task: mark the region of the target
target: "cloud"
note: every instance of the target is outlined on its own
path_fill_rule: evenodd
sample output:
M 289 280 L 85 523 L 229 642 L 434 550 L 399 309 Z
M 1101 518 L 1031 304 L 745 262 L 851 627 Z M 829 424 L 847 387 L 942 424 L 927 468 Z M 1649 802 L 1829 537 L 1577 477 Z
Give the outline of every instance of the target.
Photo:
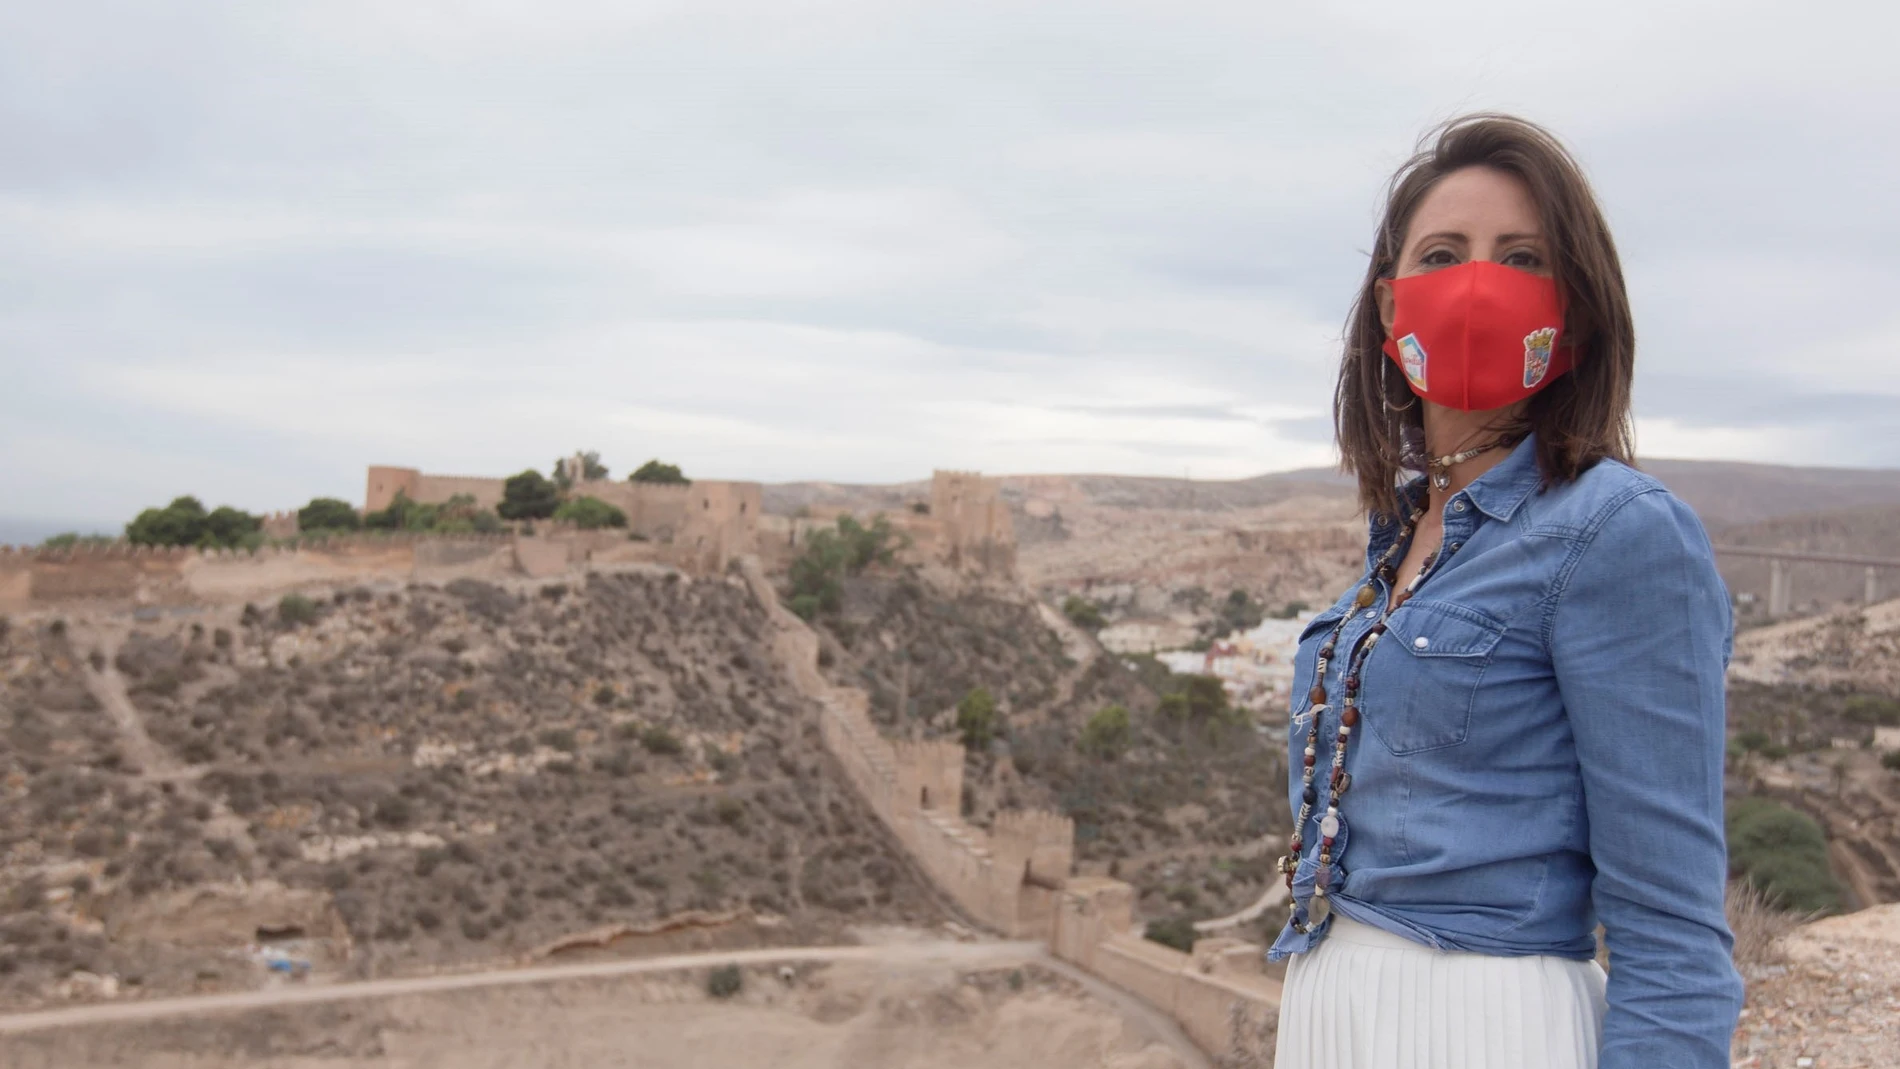
M 117 519 L 184 489 L 254 508 L 286 508 L 320 492 L 355 497 L 369 462 L 502 474 L 587 446 L 622 468 L 661 455 L 705 476 L 900 481 L 940 467 L 1232 475 L 1329 463 L 1331 385 L 1341 323 L 1360 276 L 1381 185 L 1429 124 L 1476 107 L 1520 108 L 1566 135 L 1594 177 L 1617 234 L 1639 319 L 1638 423 L 1646 453 L 1841 464 L 1891 464 L 1899 452 L 1888 358 L 1900 217 L 1884 178 L 1900 165 L 1900 71 L 1884 55 L 1900 13 L 1705 1 L 1542 10 L 1491 0 L 1324 9 L 1233 3 L 609 3 L 201 4 L 178 10 L 80 0 L 0 15 L 0 135 L 10 147 L 0 198 L 0 439 L 20 461 L 0 474 L 11 512 Z

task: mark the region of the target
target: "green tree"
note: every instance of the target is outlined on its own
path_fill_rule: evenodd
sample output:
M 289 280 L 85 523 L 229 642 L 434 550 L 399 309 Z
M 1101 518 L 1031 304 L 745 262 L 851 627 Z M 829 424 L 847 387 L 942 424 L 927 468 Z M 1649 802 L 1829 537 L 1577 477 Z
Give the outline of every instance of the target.
M 338 531 L 357 530 L 362 524 L 362 519 L 354 508 L 346 502 L 335 498 L 319 497 L 313 499 L 297 512 L 299 532 Z
M 229 506 L 220 506 L 210 512 L 206 518 L 206 536 L 210 544 L 221 547 L 235 547 L 241 545 L 252 534 L 261 533 L 262 519 Z
M 1086 724 L 1078 740 L 1078 748 L 1085 754 L 1105 760 L 1115 760 L 1125 752 L 1132 738 L 1131 718 L 1127 708 L 1119 704 L 1112 704 L 1098 711 Z
M 82 545 L 111 545 L 115 540 L 112 536 L 95 534 L 81 534 L 75 531 L 68 531 L 48 537 L 40 543 L 42 549 L 64 549 Z
M 136 544 L 155 546 L 183 546 L 200 544 L 206 532 L 206 511 L 196 497 L 180 496 L 163 508 L 149 508 L 142 511 L 126 526 L 126 539 Z
M 637 482 L 671 484 L 686 484 L 690 483 L 678 466 L 664 463 L 657 459 L 652 459 L 638 467 L 629 477 L 630 481 Z
M 553 518 L 559 521 L 571 523 L 583 529 L 622 528 L 627 526 L 627 516 L 622 510 L 596 497 L 583 496 L 562 502 L 553 513 Z
M 197 546 L 211 548 L 236 548 L 261 542 L 262 519 L 229 506 L 222 506 L 208 513 L 196 497 L 180 496 L 163 509 L 151 508 L 143 510 L 126 528 L 126 538 L 136 544 L 156 546 Z
M 1100 630 L 1106 623 L 1099 605 L 1092 601 L 1075 595 L 1070 595 L 1063 600 L 1062 612 L 1075 625 L 1091 632 Z
M 398 491 L 384 509 L 367 513 L 362 520 L 363 527 L 372 530 L 426 530 L 434 524 L 435 508 L 413 501 L 405 493 Z
M 873 563 L 890 564 L 894 559 L 894 546 L 897 536 L 886 517 L 878 515 L 868 527 L 849 516 L 840 517 L 833 528 L 815 531 L 807 539 L 804 551 L 792 562 L 789 570 L 790 594 L 788 604 L 795 613 L 808 620 L 822 613 L 836 613 L 841 606 L 844 578 L 859 574 Z
M 1221 634 L 1250 630 L 1261 623 L 1265 614 L 1264 606 L 1252 599 L 1243 589 L 1233 589 L 1219 608 L 1217 624 Z
M 1201 674 L 1175 675 L 1171 681 L 1174 688 L 1163 695 L 1159 707 L 1163 714 L 1171 719 L 1201 722 L 1223 722 L 1234 718 L 1236 711 L 1230 704 L 1223 683 L 1218 677 Z
M 504 484 L 503 500 L 498 509 L 501 518 L 514 520 L 550 518 L 560 503 L 560 490 L 554 483 L 533 469 L 529 469 L 508 478 Z
M 998 717 L 996 702 L 986 687 L 978 686 L 969 691 L 959 703 L 957 709 L 956 725 L 964 745 L 973 752 L 986 749 L 997 733 Z
M 1745 797 L 1734 800 L 1727 808 L 1726 820 L 1731 877 L 1746 879 L 1784 908 L 1800 912 L 1831 911 L 1839 908 L 1842 894 L 1830 868 L 1825 837 L 1819 825 L 1806 814 L 1762 797 Z

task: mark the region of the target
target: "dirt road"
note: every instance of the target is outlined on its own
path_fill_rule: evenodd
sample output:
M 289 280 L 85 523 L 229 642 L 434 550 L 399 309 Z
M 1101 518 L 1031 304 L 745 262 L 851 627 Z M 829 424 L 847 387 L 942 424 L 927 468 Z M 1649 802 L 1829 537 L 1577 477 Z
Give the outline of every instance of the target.
M 74 1028 L 364 1000 L 578 980 L 623 977 L 720 966 L 835 963 L 976 968 L 1030 963 L 1076 982 L 1172 1052 L 1187 1069 L 1211 1069 L 1207 1059 L 1169 1018 L 1144 1002 L 1049 956 L 1044 945 L 1033 942 L 976 942 L 929 941 L 850 946 L 825 946 L 703 952 L 636 959 L 493 970 L 484 972 L 308 986 L 290 985 L 263 990 L 178 998 L 96 1004 L 0 1016 L 0 1036 Z

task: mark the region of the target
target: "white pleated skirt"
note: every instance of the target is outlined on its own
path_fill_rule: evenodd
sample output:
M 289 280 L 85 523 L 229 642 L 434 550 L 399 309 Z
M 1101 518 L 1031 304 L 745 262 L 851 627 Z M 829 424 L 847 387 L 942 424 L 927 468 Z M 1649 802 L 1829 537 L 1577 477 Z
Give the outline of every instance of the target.
M 1336 914 L 1328 934 L 1313 951 L 1290 958 L 1280 1008 L 1276 1069 L 1596 1069 L 1607 976 L 1597 963 L 1549 956 L 1510 957 L 1439 951 Z

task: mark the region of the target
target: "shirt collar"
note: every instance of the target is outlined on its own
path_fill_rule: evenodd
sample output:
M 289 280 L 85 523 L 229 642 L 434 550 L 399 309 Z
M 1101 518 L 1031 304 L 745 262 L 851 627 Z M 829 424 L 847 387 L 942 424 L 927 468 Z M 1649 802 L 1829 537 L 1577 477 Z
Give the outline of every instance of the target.
M 1505 458 L 1472 481 L 1463 491 L 1473 505 L 1488 516 L 1501 521 L 1508 521 L 1526 498 L 1542 484 L 1542 475 L 1537 456 L 1536 437 L 1533 432 L 1516 444 Z

